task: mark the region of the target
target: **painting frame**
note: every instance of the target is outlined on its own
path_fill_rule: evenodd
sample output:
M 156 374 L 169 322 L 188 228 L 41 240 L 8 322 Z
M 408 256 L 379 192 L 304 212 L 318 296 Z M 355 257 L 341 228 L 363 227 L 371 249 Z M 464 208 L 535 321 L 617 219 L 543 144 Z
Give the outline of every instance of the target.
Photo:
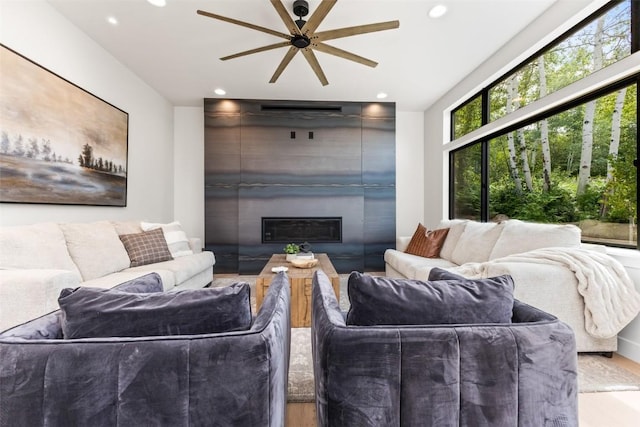
M 1 43 L 0 44 L 0 72 L 3 76 L 0 80 L 0 203 L 73 205 L 127 207 L 129 114 L 119 108 Z

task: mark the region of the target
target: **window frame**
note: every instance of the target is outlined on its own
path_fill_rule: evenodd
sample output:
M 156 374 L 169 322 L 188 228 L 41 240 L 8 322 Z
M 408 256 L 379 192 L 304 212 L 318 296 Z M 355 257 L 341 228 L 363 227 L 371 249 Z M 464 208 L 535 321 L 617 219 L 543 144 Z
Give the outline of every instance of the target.
M 495 138 L 545 119 L 628 86 L 636 84 L 636 134 L 637 153 L 640 153 L 640 69 L 632 70 L 626 75 L 609 70 L 618 77 L 610 82 L 606 82 L 607 75 L 600 77 L 597 71 L 552 93 L 490 123 L 489 98 L 490 90 L 518 71 L 527 66 L 535 59 L 562 42 L 569 36 L 626 0 L 616 0 L 607 3 L 567 30 L 502 75 L 462 102 L 450 112 L 449 181 L 448 213 L 449 219 L 453 219 L 455 203 L 454 185 L 455 177 L 455 153 L 479 143 L 481 147 L 481 197 L 480 221 L 487 223 L 489 211 L 489 141 Z M 482 107 L 481 127 L 455 139 L 455 113 L 475 100 L 480 95 Z M 634 58 L 640 53 L 640 1 L 631 0 L 631 26 L 631 50 L 630 55 L 604 69 L 620 64 L 624 68 L 628 63 L 634 64 Z M 636 170 L 636 185 L 638 210 L 640 211 L 640 166 L 637 158 L 634 163 Z M 556 104 L 547 105 L 546 98 L 554 94 L 561 100 Z M 633 248 L 627 245 L 606 244 L 607 246 Z M 640 240 L 636 235 L 636 249 L 640 251 Z M 587 86 L 588 90 L 576 92 L 581 86 Z M 528 115 L 528 109 L 533 111 Z

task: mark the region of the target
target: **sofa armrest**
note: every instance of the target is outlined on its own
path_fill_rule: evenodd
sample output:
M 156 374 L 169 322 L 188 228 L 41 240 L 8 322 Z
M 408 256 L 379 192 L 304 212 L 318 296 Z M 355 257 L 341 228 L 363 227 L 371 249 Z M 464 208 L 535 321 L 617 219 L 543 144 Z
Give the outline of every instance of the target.
M 396 237 L 396 250 L 403 252 L 405 251 L 408 245 L 411 240 L 412 236 L 400 236 Z
M 68 287 L 74 288 L 80 285 L 81 279 L 78 273 L 66 270 L 39 269 L 17 270 L 0 270 L 0 331 L 46 314 L 59 308 L 57 300 L 61 290 Z
M 194 253 L 198 253 L 202 252 L 202 243 L 201 239 L 196 237 L 191 237 L 193 238 L 189 238 L 189 244 L 190 248 Z

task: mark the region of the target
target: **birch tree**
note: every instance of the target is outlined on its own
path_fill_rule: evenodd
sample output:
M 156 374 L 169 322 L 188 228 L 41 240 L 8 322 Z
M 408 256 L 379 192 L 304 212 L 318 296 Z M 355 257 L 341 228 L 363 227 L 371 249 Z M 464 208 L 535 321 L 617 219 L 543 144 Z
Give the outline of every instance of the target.
M 591 166 L 593 146 L 593 125 L 595 114 L 597 100 L 592 100 L 585 105 L 582 133 L 582 143 L 580 165 L 578 177 L 577 192 L 578 196 L 585 193 L 591 174 Z M 593 63 L 593 70 L 594 72 L 602 68 L 603 64 L 603 37 L 604 17 L 601 17 L 597 20 L 596 31 L 594 38 Z
M 517 153 L 515 147 L 514 136 L 514 132 L 509 132 L 507 136 L 509 155 L 509 169 L 514 182 L 515 189 L 518 194 L 522 194 L 522 183 L 519 174 L 517 164 Z M 517 87 L 517 80 L 515 75 L 513 75 L 508 78 L 508 85 L 509 89 L 507 94 L 506 109 L 507 115 L 515 109 L 513 100 L 517 97 L 518 92 Z
M 615 169 L 613 163 L 617 160 L 620 143 L 621 129 L 621 120 L 627 91 L 626 87 L 618 91 L 611 118 L 611 134 L 607 162 L 607 166 L 606 187 L 609 188 L 609 184 L 613 179 Z M 600 213 L 601 217 L 605 217 L 608 212 L 608 198 L 612 192 L 610 188 L 603 196 L 603 202 Z
M 548 119 L 543 119 L 540 123 L 540 140 L 542 155 L 543 166 L 542 170 L 543 180 L 543 191 L 549 191 L 551 187 L 551 159 L 549 142 Z M 547 95 L 547 87 L 544 56 L 545 55 L 541 55 L 538 62 L 539 88 L 539 96 L 542 98 Z
M 614 106 L 614 109 L 612 113 L 611 134 L 607 164 L 607 175 L 606 182 L 608 183 L 613 178 L 613 162 L 617 159 L 620 142 L 621 130 L 621 121 L 627 90 L 626 86 L 618 92 Z

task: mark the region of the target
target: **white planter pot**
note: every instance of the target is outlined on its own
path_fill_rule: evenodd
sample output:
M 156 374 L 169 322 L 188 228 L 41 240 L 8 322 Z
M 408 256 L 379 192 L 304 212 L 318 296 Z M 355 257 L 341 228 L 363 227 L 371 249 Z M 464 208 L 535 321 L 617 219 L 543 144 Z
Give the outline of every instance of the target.
M 286 254 L 286 261 L 288 261 L 289 262 L 297 257 L 297 254 Z

